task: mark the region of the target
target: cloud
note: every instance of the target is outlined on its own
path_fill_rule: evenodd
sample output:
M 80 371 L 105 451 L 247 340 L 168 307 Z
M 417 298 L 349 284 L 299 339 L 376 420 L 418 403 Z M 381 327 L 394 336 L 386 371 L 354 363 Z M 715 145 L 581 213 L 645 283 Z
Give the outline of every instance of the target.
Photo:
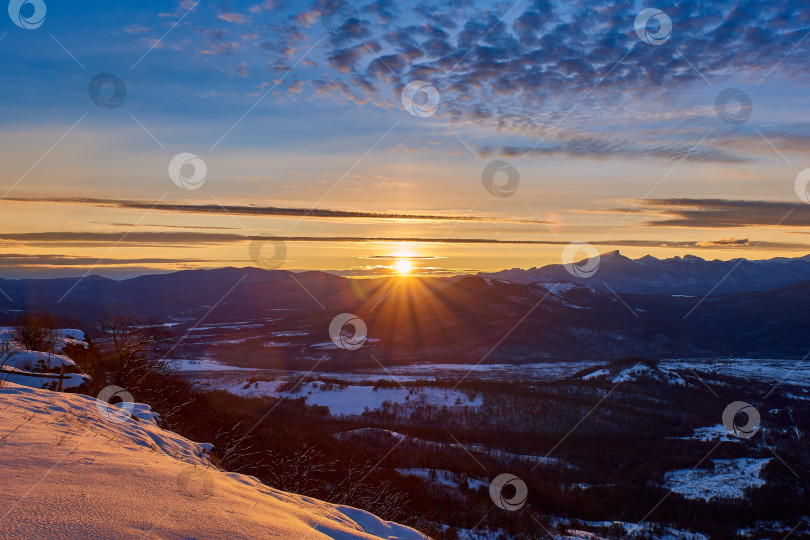
M 124 28 L 124 31 L 130 34 L 141 34 L 149 31 L 149 28 L 142 25 L 138 23 L 134 23 Z
M 227 67 L 223 71 L 233 76 L 237 76 L 245 78 L 250 75 L 250 71 L 248 67 L 246 62 L 237 62 L 232 65 Z
M 217 19 L 218 18 L 227 22 L 238 24 L 245 24 L 249 21 L 249 17 L 235 12 L 224 12 L 217 15 Z
M 231 55 L 242 46 L 238 43 L 229 39 L 231 34 L 228 30 L 222 29 L 197 29 L 197 33 L 203 36 L 204 41 L 206 48 L 200 50 L 200 53 L 208 55 L 223 54 Z
M 479 215 L 453 215 L 406 213 L 389 213 L 310 208 L 288 208 L 269 206 L 202 204 L 156 203 L 145 201 L 85 198 L 18 198 L 8 197 L 4 200 L 19 202 L 90 205 L 125 209 L 147 210 L 180 213 L 288 217 L 344 219 L 355 220 L 359 219 L 437 221 L 452 221 L 543 224 L 542 220 L 505 218 Z
M 138 227 L 145 228 L 174 229 L 199 230 L 242 230 L 242 227 L 212 226 L 180 225 L 166 224 L 139 224 Z M 132 228 L 132 223 L 112 222 L 102 222 L 94 221 L 90 224 L 96 225 L 100 225 L 114 227 Z
M 632 2 L 605 0 L 564 2 L 541 0 L 524 3 L 435 2 L 410 4 L 376 0 L 357 4 L 358 16 L 347 20 L 338 33 L 328 36 L 324 56 L 335 73 L 325 73 L 309 82 L 319 95 L 344 99 L 355 104 L 387 107 L 396 102 L 403 86 L 416 79 L 428 81 L 442 94 L 436 118 L 454 124 L 473 123 L 497 134 L 514 136 L 510 144 L 491 145 L 499 155 L 540 157 L 557 154 L 579 158 L 687 161 L 695 163 L 741 164 L 772 157 L 772 151 L 755 129 L 726 131 L 714 143 L 716 148 L 693 148 L 702 133 L 678 137 L 672 133 L 685 125 L 711 121 L 718 128 L 713 108 L 714 91 L 704 91 L 704 76 L 717 85 L 741 72 L 755 77 L 808 79 L 810 40 L 803 40 L 810 16 L 796 0 L 783 7 L 750 1 L 683 2 L 663 8 L 676 27 L 669 42 L 657 47 L 640 41 L 633 28 L 637 10 Z M 272 69 L 286 69 L 305 43 L 323 39 L 322 28 L 310 31 L 327 1 L 315 0 L 314 5 L 264 28 L 263 34 L 273 36 L 263 45 Z M 783 151 L 804 151 L 809 131 L 764 127 L 760 131 Z M 564 125 L 584 130 L 597 124 L 605 128 L 603 133 L 575 139 L 561 137 L 552 126 Z M 701 103 L 688 103 L 689 114 L 684 114 L 684 90 L 697 88 L 704 92 Z M 652 137 L 650 125 L 666 125 L 666 129 Z M 542 136 L 544 144 L 533 147 Z M 622 131 L 621 140 L 612 134 Z
M 364 259 L 372 260 L 391 261 L 396 260 L 401 258 L 405 258 L 415 260 L 433 260 L 442 259 L 446 257 L 434 256 L 414 256 L 410 255 L 406 256 L 386 255 L 374 255 L 372 256 L 360 256 L 357 258 Z
M 636 201 L 640 208 L 660 215 L 662 218 L 647 222 L 647 226 L 658 227 L 728 228 L 761 226 L 776 227 L 810 227 L 810 205 L 803 203 L 769 201 L 669 198 L 671 199 L 652 199 Z M 617 208 L 619 212 L 632 209 Z
M 94 257 L 84 257 L 53 255 L 27 254 L 10 254 L 0 254 L 0 264 L 4 269 L 11 268 L 28 268 L 33 266 L 42 267 L 83 267 L 94 266 L 99 263 L 99 259 Z M 156 258 L 104 258 L 102 263 L 106 266 L 156 265 L 175 264 L 179 262 L 190 263 L 209 263 L 214 261 L 210 259 L 178 259 Z
M 0 233 L 0 243 L 9 243 L 43 247 L 98 247 L 104 245 L 148 247 L 169 247 L 199 245 L 217 245 L 245 243 L 255 240 L 266 240 L 288 242 L 359 244 L 363 243 L 383 243 L 398 244 L 407 243 L 509 246 L 518 245 L 551 246 L 567 246 L 570 242 L 566 240 L 497 239 L 468 237 L 458 238 L 414 236 L 302 236 L 280 235 L 258 235 L 223 233 L 183 232 L 142 232 L 134 231 L 124 235 L 119 232 L 89 232 L 52 231 L 31 233 Z M 632 240 L 593 240 L 587 243 L 608 248 L 630 247 L 645 248 L 696 249 L 712 247 L 697 241 L 677 241 L 652 239 Z M 778 250 L 810 253 L 810 244 L 799 244 L 779 242 L 761 242 L 756 245 L 763 250 Z M 724 247 L 747 247 L 741 244 L 731 244 Z M 364 258 L 388 260 L 387 256 Z
M 592 136 L 585 138 L 575 138 L 529 147 L 502 147 L 499 152 L 500 156 L 509 157 L 563 155 L 568 157 L 600 159 L 614 158 L 638 160 L 642 158 L 692 162 L 693 163 L 719 163 L 736 164 L 754 161 L 751 157 L 735 155 L 720 149 L 709 149 L 698 148 L 693 145 L 660 145 L 652 146 L 614 138 Z M 486 153 L 485 147 L 481 152 Z
M 745 238 L 741 239 L 728 237 L 713 241 L 703 241 L 697 242 L 697 245 L 702 247 L 725 246 L 749 246 L 749 239 Z

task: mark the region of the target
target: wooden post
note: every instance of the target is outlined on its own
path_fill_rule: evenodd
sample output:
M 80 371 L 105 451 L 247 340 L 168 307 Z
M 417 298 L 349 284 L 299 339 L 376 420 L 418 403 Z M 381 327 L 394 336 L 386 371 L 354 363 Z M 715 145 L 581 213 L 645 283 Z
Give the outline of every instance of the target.
M 64 374 L 65 372 L 65 366 L 63 363 L 60 369 L 60 370 L 58 386 L 57 390 L 58 392 L 62 392 Z

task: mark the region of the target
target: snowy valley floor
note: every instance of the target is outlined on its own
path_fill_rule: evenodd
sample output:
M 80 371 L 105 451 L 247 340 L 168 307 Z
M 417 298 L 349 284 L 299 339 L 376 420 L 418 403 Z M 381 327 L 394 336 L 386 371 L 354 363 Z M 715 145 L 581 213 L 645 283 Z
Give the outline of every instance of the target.
M 10 384 L 0 391 L 0 474 L 4 480 L 0 496 L 0 538 L 60 538 L 105 539 L 113 538 L 216 539 L 226 538 L 367 539 L 425 539 L 423 535 L 407 527 L 381 520 L 369 513 L 271 489 L 252 477 L 219 471 L 204 456 L 205 447 L 158 427 L 149 408 L 138 404 L 129 416 L 114 414 L 96 399 L 76 394 L 62 394 Z

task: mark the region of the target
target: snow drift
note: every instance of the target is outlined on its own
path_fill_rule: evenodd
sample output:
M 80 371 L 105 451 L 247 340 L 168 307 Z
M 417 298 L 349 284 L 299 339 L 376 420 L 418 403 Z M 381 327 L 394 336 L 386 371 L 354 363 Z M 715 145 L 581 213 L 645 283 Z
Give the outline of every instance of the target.
M 58 393 L 9 383 L 0 392 L 0 470 L 4 479 L 0 497 L 0 538 L 78 538 L 87 539 L 172 538 L 219 539 L 223 538 L 370 539 L 425 539 L 423 535 L 410 528 L 382 520 L 366 511 L 331 504 L 269 488 L 253 477 L 217 470 L 205 456 L 211 446 L 193 442 L 158 426 L 148 406 L 139 404 L 128 414 L 86 395 Z

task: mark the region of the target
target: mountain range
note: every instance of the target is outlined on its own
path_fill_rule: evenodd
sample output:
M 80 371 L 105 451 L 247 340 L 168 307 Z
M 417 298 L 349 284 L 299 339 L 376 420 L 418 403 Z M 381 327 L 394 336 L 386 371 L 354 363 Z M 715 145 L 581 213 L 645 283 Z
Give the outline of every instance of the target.
M 120 281 L 94 276 L 84 279 L 0 280 L 0 317 L 10 322 L 23 311 L 47 311 L 78 322 L 77 326 L 90 330 L 102 315 L 122 315 L 157 319 L 171 326 L 178 338 L 172 356 L 190 358 L 208 357 L 234 365 L 253 367 L 305 367 L 321 361 L 335 369 L 417 362 L 490 363 L 498 362 L 525 363 L 556 359 L 609 359 L 627 356 L 668 357 L 747 357 L 800 358 L 807 354 L 810 327 L 810 261 L 807 257 L 764 261 L 705 261 L 692 257 L 664 260 L 645 258 L 633 261 L 615 252 L 602 256 L 596 277 L 583 283 L 558 267 L 449 278 L 391 277 L 372 279 L 350 279 L 323 272 L 227 268 L 148 275 Z M 360 350 L 340 350 L 329 336 L 330 321 L 340 313 L 352 313 L 367 323 L 369 339 Z
M 580 268 L 592 267 L 596 269 L 592 276 L 580 277 L 570 271 L 562 263 L 527 269 L 513 269 L 479 274 L 485 277 L 491 277 L 524 284 L 539 282 L 569 281 L 607 290 L 611 289 L 618 293 L 703 295 L 712 290 L 716 293 L 735 293 L 773 289 L 810 279 L 810 255 L 796 258 L 775 258 L 767 260 L 749 260 L 742 258 L 727 260 L 706 260 L 693 255 L 678 256 L 666 259 L 660 259 L 647 255 L 638 259 L 631 259 L 616 251 L 599 255 L 598 260 L 586 259 L 577 263 Z

